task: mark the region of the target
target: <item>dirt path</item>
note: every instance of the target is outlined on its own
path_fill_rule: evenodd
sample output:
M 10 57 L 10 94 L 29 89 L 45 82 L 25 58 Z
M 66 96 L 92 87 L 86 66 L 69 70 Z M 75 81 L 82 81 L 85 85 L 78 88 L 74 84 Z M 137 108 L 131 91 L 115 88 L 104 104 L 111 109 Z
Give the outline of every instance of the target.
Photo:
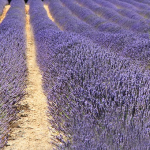
M 6 5 L 3 10 L 2 16 L 1 14 L 0 17 L 0 22 L 1 24 L 4 19 L 7 13 L 10 8 L 10 5 Z
M 49 10 L 48 5 L 44 4 L 44 7 L 46 11 L 49 18 L 54 22 L 54 18 L 52 16 Z
M 59 29 L 63 31 L 63 27 L 62 27 L 57 23 L 56 23 L 54 18 L 52 16 L 49 9 L 48 5 L 44 4 L 44 7 L 46 11 L 49 18 L 56 24 Z
M 20 105 L 21 112 L 19 113 L 20 119 L 11 126 L 11 131 L 7 146 L 3 149 L 6 150 L 53 150 L 52 146 L 49 142 L 50 140 L 51 134 L 48 128 L 49 125 L 46 114 L 47 106 L 46 98 L 43 92 L 42 85 L 42 77 L 38 66 L 36 60 L 36 49 L 34 41 L 32 29 L 30 24 L 29 7 L 30 6 L 26 5 L 26 26 L 27 48 L 27 59 L 28 75 L 28 79 L 27 88 L 26 90 L 28 94 L 25 99 L 21 102 L 21 107 Z

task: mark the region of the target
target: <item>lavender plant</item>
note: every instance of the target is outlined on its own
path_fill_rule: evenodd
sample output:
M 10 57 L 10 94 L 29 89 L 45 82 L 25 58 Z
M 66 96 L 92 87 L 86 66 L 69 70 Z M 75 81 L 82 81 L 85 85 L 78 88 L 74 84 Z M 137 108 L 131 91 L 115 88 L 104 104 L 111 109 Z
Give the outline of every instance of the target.
M 113 149 L 128 149 L 135 150 L 147 149 L 150 147 L 149 126 L 149 118 L 150 82 L 149 72 L 144 66 L 140 66 L 139 62 L 135 60 L 125 58 L 107 49 L 101 47 L 97 44 L 95 44 L 89 39 L 74 33 L 60 31 L 53 26 L 45 28 L 44 24 L 42 24 L 42 17 L 38 17 L 38 16 L 43 8 L 42 3 L 38 0 L 30 0 L 30 15 L 35 15 L 35 17 L 31 17 L 31 22 L 33 26 L 35 39 L 37 48 L 37 52 L 38 62 L 43 73 L 43 87 L 48 99 L 49 109 L 49 115 L 53 117 L 50 122 L 55 129 L 61 133 L 63 132 L 64 136 L 56 137 L 56 139 L 62 142 L 62 145 L 58 145 L 58 149 L 91 150 L 100 149 L 104 150 Z M 36 31 L 34 20 L 37 16 L 38 25 L 45 30 Z M 61 11 L 59 4 L 55 0 L 55 4 L 51 10 L 57 8 Z M 55 19 L 57 18 L 59 13 L 55 11 L 52 12 Z M 40 9 L 35 9 L 36 5 L 34 4 L 41 5 Z M 52 5 L 52 0 L 50 0 L 50 5 Z M 122 38 L 127 40 L 129 43 L 128 38 Z M 61 20 L 65 19 L 60 17 Z
M 146 18 L 144 19 L 150 19 L 150 11 L 146 10 L 137 10 L 137 14 L 138 13 L 142 16 Z M 149 22 L 148 21 L 148 23 L 149 23 Z
M 148 45 L 149 45 L 149 34 L 145 33 L 141 34 L 130 32 L 126 32 L 126 30 L 122 33 L 114 34 L 102 32 L 98 32 L 93 29 L 90 29 L 93 27 L 83 24 L 82 21 L 77 18 L 70 13 L 61 3 L 59 0 L 55 1 L 54 0 L 50 0 L 49 3 L 49 8 L 53 17 L 58 25 L 65 29 L 63 30 L 77 33 L 85 37 L 86 37 L 90 38 L 93 42 L 97 43 L 102 46 L 106 48 L 106 47 L 111 49 L 111 50 L 115 51 L 121 55 L 132 58 L 133 59 L 137 59 L 141 61 L 148 62 L 150 57 L 149 58 L 149 53 L 150 53 Z M 79 26 L 82 24 L 84 25 L 83 26 Z
M 139 64 L 133 64 L 133 62 L 124 58 L 120 57 L 106 49 L 103 49 L 96 45 L 92 42 L 76 35 L 72 35 L 67 33 L 56 32 L 52 34 L 48 29 L 46 33 L 42 31 L 36 35 L 38 58 L 43 74 L 43 78 L 44 88 L 48 98 L 49 106 L 49 114 L 54 117 L 50 122 L 56 130 L 64 133 L 68 139 L 67 143 L 63 138 L 58 139 L 64 143 L 64 147 L 72 149 L 117 149 L 121 148 L 127 149 L 131 148 L 140 149 L 150 146 L 149 139 L 149 127 L 148 122 L 149 116 L 148 110 L 150 94 L 149 87 L 150 86 L 149 79 L 149 72 L 144 69 L 144 67 L 139 68 Z M 144 122 L 140 121 L 143 117 Z
M 87 7 L 97 14 L 104 17 L 104 18 L 109 20 L 120 25 L 121 26 L 125 28 L 127 28 L 133 31 L 138 32 L 148 32 L 149 28 L 149 26 L 141 21 L 133 20 L 126 17 L 121 16 L 121 15 L 114 10 L 113 9 L 109 10 L 111 9 L 104 7 L 99 7 L 96 3 L 91 0 L 85 1 L 87 0 L 75 0 L 80 3 L 86 7 Z
M 81 7 L 74 2 L 73 1 L 61 0 L 62 3 L 63 1 L 63 5 L 64 3 L 66 7 L 70 9 L 72 13 L 82 20 L 91 25 L 100 31 L 112 32 L 115 33 L 127 32 L 129 31 L 125 31 L 127 30 L 121 28 L 121 26 L 118 26 L 118 25 L 108 21 L 108 20 L 105 19 L 101 17 L 99 17 L 94 13 L 90 10 L 84 7 Z
M 138 10 L 136 9 L 138 8 L 133 5 L 129 3 L 123 2 L 125 1 L 115 0 L 105 0 L 110 2 L 111 2 L 111 3 L 116 5 L 116 6 L 120 8 L 124 8 L 134 10 Z
M 150 6 L 143 3 L 140 3 L 133 0 L 134 1 L 126 0 L 119 0 L 121 1 L 129 3 L 133 5 L 139 9 L 145 9 L 143 10 L 147 9 L 145 10 L 150 10 Z
M 125 16 L 131 19 L 143 21 L 145 24 L 145 18 L 144 17 L 140 15 L 136 12 L 132 10 L 124 9 L 121 9 L 117 10 L 117 12 L 124 16 Z
M 135 0 L 135 1 L 146 4 L 150 5 L 150 2 L 147 0 Z
M 50 1 L 49 2 L 49 8 L 51 12 L 52 16 L 54 16 L 55 20 L 56 23 L 60 25 L 63 29 L 64 30 L 74 32 L 80 33 L 90 31 L 94 31 L 94 29 L 89 25 L 80 20 L 76 17 L 73 16 L 69 10 L 69 9 L 64 8 L 59 0 L 53 1 L 54 0 Z
M 7 141 L 9 129 L 10 122 L 16 119 L 16 115 L 17 111 L 16 107 L 18 103 L 23 97 L 25 94 L 25 83 L 27 71 L 25 59 L 26 40 L 25 39 L 25 18 L 24 1 L 22 0 L 12 0 L 11 5 L 12 3 L 11 7 L 8 12 L 7 15 L 3 21 L 0 25 L 0 150 L 7 142 Z
M 99 4 L 99 5 L 105 7 L 116 10 L 117 8 L 117 6 L 114 6 L 116 5 L 108 1 L 102 0 L 95 0 L 93 1 Z

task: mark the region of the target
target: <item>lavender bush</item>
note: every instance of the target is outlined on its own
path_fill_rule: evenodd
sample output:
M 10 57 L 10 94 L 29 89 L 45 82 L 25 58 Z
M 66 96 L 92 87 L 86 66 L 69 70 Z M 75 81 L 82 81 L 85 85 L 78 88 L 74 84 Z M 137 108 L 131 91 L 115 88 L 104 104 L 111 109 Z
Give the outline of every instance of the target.
M 140 66 L 139 62 L 135 60 L 125 58 L 107 49 L 101 47 L 97 44 L 94 44 L 91 40 L 79 35 L 75 33 L 65 32 L 59 31 L 51 21 L 47 20 L 52 26 L 45 28 L 45 24 L 42 23 L 42 18 L 39 12 L 43 12 L 43 6 L 40 0 L 29 0 L 30 8 L 31 22 L 33 26 L 35 39 L 37 48 L 37 54 L 38 62 L 42 71 L 43 79 L 43 87 L 48 99 L 49 109 L 49 115 L 53 117 L 50 121 L 53 127 L 63 135 L 55 139 L 61 141 L 63 145 L 58 145 L 58 149 L 90 150 L 103 149 L 101 150 L 116 149 L 146 150 L 146 149 L 150 148 L 149 125 L 149 117 L 150 81 L 149 72 L 144 66 Z M 60 15 L 56 10 L 54 11 L 55 8 L 59 8 L 59 11 L 62 12 L 59 3 L 55 1 L 55 5 L 53 5 L 52 0 L 50 0 L 51 10 L 55 19 Z M 35 27 L 36 23 L 35 22 L 36 18 L 40 28 L 39 32 Z M 132 44 L 127 40 L 131 38 L 125 36 L 124 41 L 124 45 L 127 41 Z M 66 19 L 59 17 L 62 19 L 62 22 Z M 38 9 L 34 8 L 38 5 Z M 64 134 L 66 138 L 62 138 Z M 66 16 L 66 13 L 62 14 Z
M 94 2 L 98 3 L 101 7 L 101 3 L 106 3 L 106 5 L 103 5 L 103 6 L 114 9 L 116 11 L 122 15 L 132 19 L 139 20 L 140 20 L 144 21 L 144 17 L 140 16 L 134 9 L 131 9 L 127 7 L 128 8 L 123 8 L 119 9 L 118 7 L 116 10 L 115 6 L 116 8 L 117 6 L 113 4 L 117 1 L 112 2 L 114 1 L 108 2 L 110 1 L 98 0 L 94 0 Z
M 102 0 L 95 0 L 93 1 L 97 3 L 101 6 L 106 7 L 112 9 L 117 10 L 117 6 L 116 6 L 112 3 L 108 1 Z
M 139 9 L 145 9 L 143 10 L 147 9 L 145 10 L 150 10 L 150 6 L 143 3 L 136 2 L 135 0 L 132 1 L 128 0 L 119 0 L 121 1 L 129 3 L 132 5 L 133 5 Z
M 144 17 L 146 18 L 144 19 L 150 19 L 150 11 L 146 10 L 137 10 L 137 14 L 138 13 Z M 149 22 L 148 21 L 148 23 L 149 23 Z
M 11 7 L 8 12 L 7 15 L 3 21 L 0 25 L 0 148 L 1 148 L 6 144 L 7 140 L 7 135 L 9 131 L 9 126 L 10 122 L 16 119 L 16 115 L 17 111 L 16 106 L 18 102 L 22 99 L 25 93 L 25 88 L 26 72 L 25 51 L 26 47 L 25 32 L 25 18 L 24 1 L 22 0 L 12 0 L 11 5 L 12 3 Z
M 148 4 L 150 5 L 150 2 L 147 0 L 134 0 L 141 3 Z
M 125 1 L 115 0 L 105 0 L 111 2 L 113 4 L 114 4 L 119 8 L 124 8 L 132 10 L 137 10 L 137 8 L 133 5 L 129 3 L 123 2 Z
M 99 44 L 99 45 L 117 52 L 118 53 L 123 56 L 129 57 L 133 59 L 137 59 L 141 61 L 148 62 L 150 57 L 149 45 L 149 34 L 145 33 L 142 34 L 130 32 L 126 32 L 126 29 L 124 32 L 116 34 L 107 33 L 103 32 L 98 32 L 93 29 L 91 29 L 92 27 L 85 24 L 83 24 L 83 22 L 71 14 L 67 8 L 63 6 L 59 0 L 50 0 L 49 3 L 49 8 L 53 17 L 58 25 L 60 26 L 66 31 L 74 32 L 91 39 L 94 42 Z M 83 26 L 80 25 L 82 24 Z
M 79 33 L 90 31 L 94 31 L 94 29 L 89 25 L 85 23 L 77 18 L 73 16 L 69 10 L 62 6 L 61 2 L 59 0 L 53 1 L 54 0 L 50 1 L 49 2 L 49 8 L 52 14 L 53 17 L 54 15 L 55 21 L 56 23 L 60 25 L 63 29 L 63 30 Z
M 121 9 L 117 10 L 117 12 L 124 16 L 125 16 L 131 19 L 138 20 L 145 22 L 145 18 L 144 17 L 140 15 L 136 12 L 132 10 L 124 9 Z
M 44 89 L 47 94 L 49 105 L 49 114 L 54 117 L 51 123 L 55 129 L 64 133 L 67 137 L 68 141 L 66 143 L 62 138 L 58 139 L 63 142 L 65 147 L 72 149 L 117 149 L 122 148 L 127 149 L 131 148 L 140 149 L 150 146 L 149 139 L 149 128 L 148 121 L 149 115 L 148 110 L 150 94 L 149 87 L 150 86 L 149 79 L 149 73 L 142 68 L 138 69 L 139 65 L 135 64 L 131 61 L 118 56 L 105 49 L 103 49 L 92 43 L 92 42 L 78 36 L 59 32 L 52 33 L 48 29 L 46 33 L 42 31 L 36 35 L 37 46 L 39 62 L 41 65 L 41 69 L 43 72 Z M 143 117 L 144 121 L 140 121 Z
M 79 18 L 87 23 L 91 25 L 100 31 L 102 31 L 117 33 L 126 32 L 124 31 L 129 32 L 127 31 L 120 26 L 111 22 L 110 22 L 107 20 L 103 18 L 99 17 L 94 13 L 90 10 L 86 8 L 82 7 L 81 7 L 75 3 L 75 2 L 71 0 L 69 1 L 65 0 L 61 0 L 62 3 L 63 1 L 63 5 L 64 3 L 66 7 L 70 9 L 73 14 L 74 14 Z
M 78 2 L 87 7 L 93 11 L 97 14 L 104 17 L 104 18 L 109 20 L 120 25 L 121 26 L 125 28 L 127 28 L 133 31 L 138 32 L 148 32 L 149 28 L 150 27 L 141 21 L 133 20 L 126 17 L 121 16 L 120 14 L 115 11 L 115 10 L 104 7 L 99 7 L 94 1 L 90 0 L 86 1 L 87 0 L 75 0 Z

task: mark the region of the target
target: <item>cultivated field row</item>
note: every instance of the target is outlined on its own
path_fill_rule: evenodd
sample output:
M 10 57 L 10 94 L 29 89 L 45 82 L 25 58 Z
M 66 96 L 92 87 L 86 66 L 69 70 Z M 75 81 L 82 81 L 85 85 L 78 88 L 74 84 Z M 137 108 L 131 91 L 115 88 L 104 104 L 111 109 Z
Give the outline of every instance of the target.
M 130 149 L 145 150 L 150 148 L 150 126 L 149 122 L 150 116 L 149 110 L 150 106 L 150 59 L 149 36 L 150 24 L 149 20 L 150 4 L 147 0 L 135 0 L 131 1 L 127 0 L 48 0 L 43 1 L 39 0 L 29 0 L 26 5 L 23 0 L 14 0 L 8 5 L 7 0 L 0 0 L 0 89 L 0 147 L 8 150 L 43 149 L 48 150 L 53 148 L 60 149 L 90 150 L 99 149 L 105 150 L 112 149 Z

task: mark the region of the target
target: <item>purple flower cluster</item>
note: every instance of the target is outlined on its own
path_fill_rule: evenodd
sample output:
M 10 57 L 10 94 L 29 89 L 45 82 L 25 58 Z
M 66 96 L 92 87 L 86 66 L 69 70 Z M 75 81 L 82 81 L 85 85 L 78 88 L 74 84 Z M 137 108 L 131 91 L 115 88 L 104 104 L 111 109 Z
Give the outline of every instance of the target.
M 120 32 L 122 33 L 114 33 L 116 34 L 109 32 L 98 32 L 95 30 L 90 28 L 92 28 L 93 27 L 86 25 L 88 24 L 83 24 L 83 22 L 71 14 L 71 12 L 65 7 L 62 4 L 59 0 L 55 1 L 56 0 L 53 0 L 49 1 L 49 8 L 52 15 L 58 25 L 63 27 L 64 29 L 64 31 L 69 31 L 74 32 L 91 39 L 93 42 L 97 43 L 101 46 L 105 47 L 110 48 L 115 51 L 119 53 L 124 56 L 129 57 L 133 59 L 137 59 L 141 61 L 149 61 L 150 57 L 149 44 L 149 34 L 145 33 L 141 34 L 133 33 L 132 31 L 130 32 L 126 30 Z M 65 4 L 70 3 L 65 1 L 66 0 L 62 0 Z M 82 23 L 83 25 L 84 26 L 80 26 Z
M 120 6 L 119 5 L 117 9 L 116 10 L 117 5 L 114 5 L 114 3 L 117 4 L 115 2 L 117 1 L 112 1 L 108 2 L 110 1 L 99 0 L 95 0 L 93 1 L 97 3 L 101 6 L 102 3 L 106 3 L 106 5 L 102 5 L 102 6 L 107 7 L 113 9 L 122 15 L 132 19 L 138 20 L 142 20 L 145 19 L 145 18 L 139 15 L 135 10 L 136 9 L 127 8 L 129 7 L 125 8 L 127 7 L 123 8 L 121 8 L 123 7 L 119 8 Z
M 114 33 L 118 33 L 125 32 L 125 29 L 122 29 L 121 26 L 118 25 L 108 21 L 108 20 L 105 19 L 97 16 L 97 15 L 90 10 L 84 7 L 81 7 L 72 0 L 69 1 L 65 0 L 61 0 L 62 3 L 65 4 L 66 7 L 70 9 L 73 14 L 74 14 L 83 21 L 84 21 L 94 27 L 94 28 L 104 32 L 104 31 Z
M 133 10 L 124 9 L 121 9 L 117 10 L 117 12 L 124 16 L 125 16 L 131 19 L 138 20 L 145 22 L 145 18 L 144 17 L 140 15 L 136 12 Z
M 148 23 L 150 23 L 150 19 L 149 21 L 150 17 L 150 11 L 148 10 L 137 10 L 137 13 L 143 16 L 144 17 L 146 18 L 144 19 L 148 19 Z
M 91 32 L 95 30 L 89 25 L 77 18 L 78 17 L 73 16 L 69 9 L 66 9 L 59 0 L 51 0 L 53 1 L 49 1 L 49 8 L 52 15 L 55 19 L 56 24 L 59 24 L 60 27 L 64 29 L 63 30 L 70 32 L 70 31 L 73 32 L 80 33 L 78 34 L 85 32 L 83 33 L 87 33 L 89 31 Z
M 138 20 L 133 20 L 131 19 L 121 15 L 116 11 L 115 10 L 104 7 L 100 7 L 98 4 L 91 0 L 85 1 L 87 0 L 75 0 L 80 3 L 86 7 L 87 7 L 97 14 L 105 18 L 106 19 L 118 24 L 119 25 L 123 27 L 132 30 L 130 31 L 139 32 L 148 32 L 149 28 L 149 26 L 142 21 Z
M 127 0 L 119 0 L 125 2 L 126 2 L 130 4 L 131 4 L 139 9 L 145 9 L 143 10 L 147 9 L 145 10 L 150 10 L 150 6 L 146 4 L 138 2 L 137 2 L 134 0 L 133 1 Z
M 8 2 L 7 0 L 0 0 L 0 16 L 2 13 L 5 5 L 9 3 Z
M 105 7 L 116 10 L 117 8 L 117 6 L 116 6 L 112 3 L 108 1 L 104 0 L 95 0 L 93 1 L 99 4 L 99 5 Z
M 2 23 L 0 25 L 0 149 L 6 144 L 7 140 L 7 135 L 9 131 L 9 128 L 10 122 L 16 119 L 16 115 L 17 111 L 16 106 L 18 102 L 22 99 L 25 93 L 25 82 L 26 78 L 27 70 L 25 59 L 26 59 L 25 52 L 26 47 L 25 32 L 25 13 L 24 6 L 25 8 L 24 0 L 12 0 L 11 5 L 11 7 Z
M 113 149 L 134 149 L 138 150 L 150 148 L 150 139 L 149 135 L 150 127 L 149 121 L 150 89 L 150 80 L 149 71 L 148 71 L 136 61 L 122 57 L 108 49 L 102 48 L 91 40 L 79 35 L 73 33 L 60 31 L 53 26 L 45 28 L 45 24 L 42 23 L 42 17 L 39 17 L 41 12 L 43 12 L 43 6 L 40 0 L 29 0 L 30 8 L 31 22 L 33 26 L 37 50 L 38 61 L 43 77 L 43 87 L 48 99 L 49 108 L 50 122 L 53 127 L 63 135 L 55 138 L 63 144 L 57 146 L 61 149 L 88 150 L 95 150 L 100 149 L 104 150 Z M 50 0 L 50 9 L 54 17 L 60 24 L 59 19 L 63 24 L 65 19 L 67 24 L 69 20 L 66 20 L 67 15 L 63 12 L 57 0 Z M 41 30 L 36 30 L 34 20 L 36 20 Z M 129 37 L 125 36 L 126 37 L 119 40 L 125 40 L 124 45 L 129 39 Z M 63 25 L 67 30 L 67 25 Z M 62 138 L 64 134 L 66 138 Z M 47 16 L 43 15 L 44 19 Z M 63 14 L 62 17 L 58 15 Z
M 115 0 L 105 0 L 110 2 L 111 2 L 111 3 L 116 5 L 117 7 L 122 8 L 133 10 L 134 10 L 138 9 L 133 5 L 129 3 L 123 2 L 125 1 Z
M 146 0 L 134 0 L 141 3 L 148 4 L 150 5 L 150 1 Z
M 30 9 L 30 14 L 32 14 L 30 18 L 31 18 L 32 23 L 34 32 L 40 32 L 40 31 L 49 29 L 52 30 L 59 30 L 59 29 L 56 25 L 55 23 L 54 23 L 48 18 L 46 10 L 44 9 L 42 1 L 37 0 L 35 0 L 35 2 L 34 2 L 31 0 L 30 0 L 27 2 L 31 5 L 29 6 L 33 9 Z M 38 14 L 37 12 L 38 9 Z M 37 4 L 36 2 L 37 1 Z

